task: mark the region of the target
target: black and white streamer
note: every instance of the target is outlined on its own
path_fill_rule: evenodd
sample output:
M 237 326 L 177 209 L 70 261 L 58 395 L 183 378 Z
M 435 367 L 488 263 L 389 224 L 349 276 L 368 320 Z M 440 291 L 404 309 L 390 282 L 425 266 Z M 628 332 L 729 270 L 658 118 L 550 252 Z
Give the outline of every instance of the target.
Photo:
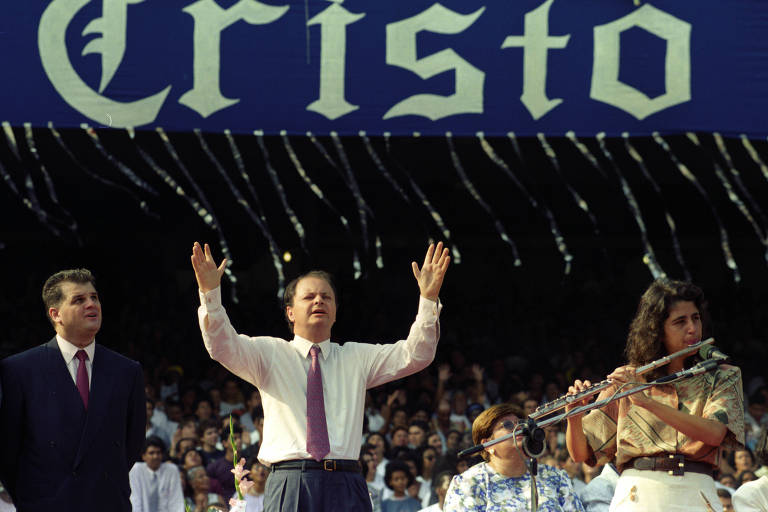
M 510 246 L 514 259 L 514 266 L 519 268 L 522 264 L 516 244 L 508 235 L 503 225 L 486 201 L 481 196 L 472 182 L 469 178 L 464 169 L 454 145 L 451 132 L 446 132 L 446 139 L 453 165 L 463 185 L 472 197 L 489 216 L 492 220 L 495 228 L 501 239 Z
M 594 234 L 599 238 L 601 235 L 597 222 L 587 203 L 564 176 L 561 171 L 559 161 L 556 154 L 546 139 L 544 133 L 538 133 L 537 137 L 540 142 L 545 153 L 550 160 L 552 166 L 558 175 L 563 181 L 577 206 L 587 215 L 592 225 Z
M 320 188 L 309 176 L 304 168 L 291 144 L 286 131 L 280 133 L 286 151 L 296 170 L 304 182 L 315 195 L 319 199 L 338 217 L 340 222 L 350 238 L 353 239 L 352 233 L 348 221 L 329 200 Z M 357 251 L 353 246 L 353 271 L 354 279 L 359 279 L 362 274 L 361 264 Z
M 419 198 L 421 203 L 429 213 L 445 240 L 446 244 L 450 246 L 452 257 L 453 264 L 461 264 L 461 255 L 459 250 L 455 243 L 452 243 L 451 234 L 442 217 L 433 206 L 426 195 L 407 170 L 394 156 L 390 142 L 391 134 L 385 131 L 384 135 L 385 145 L 388 157 L 393 161 L 398 168 L 406 177 L 411 187 Z
M 10 149 L 23 170 L 24 178 L 24 188 L 27 195 L 21 194 L 9 174 L 3 170 L 5 175 L 4 179 L 12 189 L 21 199 L 23 204 L 34 213 L 40 222 L 53 234 L 58 237 L 62 236 L 61 231 L 53 224 L 57 220 L 42 208 L 39 202 L 31 175 L 23 162 L 12 128 L 8 122 L 2 123 L 4 133 Z M 56 222 L 61 225 L 67 225 L 62 222 Z
M 768 264 L 768 240 L 762 230 L 753 217 L 751 213 L 728 179 L 724 171 L 716 161 L 712 160 L 713 167 L 716 175 L 724 189 L 728 198 L 737 208 L 751 225 L 756 234 L 759 241 L 766 249 L 763 257 Z M 694 133 L 688 132 L 687 135 L 688 139 L 698 147 L 704 149 L 698 138 Z
M 256 130 L 254 133 L 262 153 L 267 171 L 280 199 L 287 216 L 299 238 L 300 244 L 305 253 L 309 254 L 306 244 L 306 235 L 305 230 L 298 217 L 288 201 L 284 188 L 276 170 L 272 165 L 267 148 L 264 142 L 264 135 L 262 130 Z
M 714 205 L 705 190 L 696 177 L 676 156 L 667 142 L 661 136 L 658 132 L 653 132 L 652 136 L 655 142 L 665 151 L 679 171 L 688 181 L 692 183 L 705 200 L 709 206 L 717 224 L 720 236 L 720 244 L 727 267 L 731 269 L 733 280 L 737 283 L 741 281 L 741 276 L 736 262 L 732 254 L 728 234 Z
M 600 132 L 596 136 L 599 146 L 603 154 L 610 164 L 620 182 L 622 191 L 625 197 L 640 232 L 645 253 L 642 258 L 643 263 L 648 267 L 654 279 L 664 278 L 668 276 L 661 267 L 657 260 L 653 247 L 649 240 L 646 225 L 639 206 L 634 194 L 628 182 L 625 178 L 615 161 L 605 142 L 605 132 Z M 588 151 L 586 145 L 582 145 Z M 572 139 L 576 139 L 575 134 Z
M 673 245 L 673 249 L 676 260 L 683 271 L 684 277 L 686 281 L 691 281 L 692 278 L 682 253 L 677 234 L 676 224 L 667 207 L 659 185 L 650 173 L 641 155 L 634 147 L 630 141 L 629 134 L 626 132 L 622 133 L 625 149 L 629 155 L 636 163 L 646 180 L 650 183 L 659 199 L 659 203 L 663 209 Z
M 569 252 L 565 240 L 560 231 L 552 212 L 544 202 L 536 200 L 514 173 L 511 168 L 496 152 L 491 145 L 486 139 L 483 132 L 476 133 L 482 148 L 491 161 L 505 173 L 512 181 L 519 190 L 522 191 L 531 206 L 540 211 L 547 220 L 557 248 L 564 260 L 564 275 L 570 274 L 573 257 Z
M 76 158 L 64 141 L 61 135 L 50 121 L 48 127 L 51 134 L 59 146 L 67 155 L 74 164 L 85 174 L 91 178 L 109 187 L 115 188 L 125 193 L 135 200 L 143 212 L 149 216 L 157 219 L 159 216 L 150 210 L 146 201 L 140 198 L 131 190 L 96 173 L 91 171 Z
M 367 216 L 371 216 L 371 220 L 375 220 L 373 213 L 367 202 L 364 198 L 355 177 L 348 157 L 343 147 L 343 145 L 338 135 L 335 131 L 331 131 L 330 134 L 336 150 L 345 172 L 346 179 L 344 180 L 347 186 L 352 193 L 356 203 L 361 226 L 362 234 L 364 241 L 364 248 L 368 251 L 368 229 Z M 376 259 L 375 261 L 377 268 L 383 268 L 382 245 L 381 240 L 378 234 L 374 232 Z
M 61 203 L 55 190 L 54 183 L 39 154 L 37 148 L 33 135 L 33 131 L 30 123 L 24 123 L 24 127 L 25 139 L 30 153 L 33 157 L 42 175 L 49 196 L 51 200 L 63 213 L 66 219 L 65 223 L 77 242 L 78 246 L 82 246 L 82 241 L 80 237 L 77 221 Z

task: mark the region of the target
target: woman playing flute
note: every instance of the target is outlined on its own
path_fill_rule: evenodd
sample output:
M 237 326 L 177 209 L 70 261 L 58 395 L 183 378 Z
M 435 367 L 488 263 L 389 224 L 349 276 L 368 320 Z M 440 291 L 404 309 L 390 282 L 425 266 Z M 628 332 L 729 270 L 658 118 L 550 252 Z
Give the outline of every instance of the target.
M 574 461 L 592 464 L 613 459 L 621 475 L 610 508 L 611 512 L 640 511 L 690 511 L 722 510 L 713 482 L 713 471 L 718 467 L 723 448 L 734 448 L 744 444 L 744 411 L 740 368 L 722 364 L 714 371 L 653 387 L 610 403 L 602 408 L 568 419 L 566 439 L 568 449 Z M 690 367 L 693 358 L 681 356 L 672 360 L 668 365 L 641 376 L 634 371 L 638 367 L 678 351 L 701 340 L 703 331 L 709 330 L 706 303 L 701 289 L 689 283 L 660 279 L 653 282 L 643 295 L 631 325 L 625 350 L 628 364 L 615 369 L 607 378 L 614 383 L 599 394 L 598 400 L 609 397 L 619 390 L 624 391 L 634 386 Z M 575 394 L 589 387 L 591 382 L 576 380 L 568 393 Z M 586 400 L 569 405 L 568 410 L 583 404 Z

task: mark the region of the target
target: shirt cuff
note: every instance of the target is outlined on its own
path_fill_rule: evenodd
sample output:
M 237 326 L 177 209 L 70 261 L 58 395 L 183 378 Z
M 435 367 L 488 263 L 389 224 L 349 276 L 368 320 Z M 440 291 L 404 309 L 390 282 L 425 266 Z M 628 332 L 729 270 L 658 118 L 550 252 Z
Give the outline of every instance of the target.
M 211 312 L 216 310 L 222 307 L 221 298 L 221 286 L 207 292 L 201 292 L 203 291 L 198 289 L 201 306 L 205 308 L 207 312 Z
M 439 297 L 437 301 L 433 301 L 424 297 L 420 295 L 420 298 L 417 316 L 420 317 L 429 319 L 438 317 L 442 309 L 442 304 L 439 299 Z

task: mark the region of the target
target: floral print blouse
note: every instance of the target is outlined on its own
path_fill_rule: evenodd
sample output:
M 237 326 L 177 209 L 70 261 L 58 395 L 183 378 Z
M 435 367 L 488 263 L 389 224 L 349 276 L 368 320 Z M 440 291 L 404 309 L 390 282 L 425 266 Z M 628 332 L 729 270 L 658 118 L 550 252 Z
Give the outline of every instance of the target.
M 454 477 L 447 492 L 443 512 L 480 512 L 523 511 L 527 512 L 531 510 L 531 476 L 527 473 L 519 477 L 506 477 L 494 471 L 491 466 L 484 462 L 472 467 L 463 473 Z M 565 511 L 569 512 L 574 511 L 583 512 L 584 508 L 575 493 L 570 479 L 564 471 L 545 465 L 540 465 L 536 479 L 536 486 L 538 493 L 538 510 L 542 512 Z

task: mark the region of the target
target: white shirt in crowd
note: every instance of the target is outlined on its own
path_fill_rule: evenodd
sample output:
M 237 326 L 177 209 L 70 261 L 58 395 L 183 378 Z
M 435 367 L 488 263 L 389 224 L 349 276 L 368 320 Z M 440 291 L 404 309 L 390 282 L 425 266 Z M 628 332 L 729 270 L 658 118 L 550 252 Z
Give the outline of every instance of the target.
M 768 476 L 763 476 L 756 480 L 742 484 L 732 495 L 732 502 L 735 512 L 768 512 Z
M 292 341 L 266 336 L 253 337 L 238 334 L 232 326 L 221 303 L 221 291 L 219 287 L 206 293 L 200 292 L 201 305 L 198 314 L 205 347 L 213 359 L 218 361 L 233 373 L 256 386 L 261 392 L 264 415 L 263 441 L 257 458 L 267 465 L 284 460 L 311 458 L 306 449 L 306 382 L 310 361 L 309 352 L 313 343 L 296 335 Z M 321 351 L 319 355 L 330 449 L 326 458 L 358 460 L 361 445 L 365 390 L 416 373 L 429 365 L 434 358 L 439 334 L 438 318 L 441 305 L 420 296 L 418 312 L 407 339 L 391 344 L 374 344 L 347 342 L 342 346 L 327 340 L 317 344 Z M 209 323 L 206 331 L 204 322 L 207 314 Z
M 175 464 L 168 462 L 162 463 L 156 472 L 151 471 L 144 462 L 136 462 L 129 473 L 129 479 L 131 491 L 130 500 L 132 504 L 133 512 L 178 512 L 184 510 L 184 500 L 179 472 Z M 153 501 L 152 494 L 153 485 L 157 485 L 157 502 L 158 506 L 157 510 L 152 510 L 151 505 Z

